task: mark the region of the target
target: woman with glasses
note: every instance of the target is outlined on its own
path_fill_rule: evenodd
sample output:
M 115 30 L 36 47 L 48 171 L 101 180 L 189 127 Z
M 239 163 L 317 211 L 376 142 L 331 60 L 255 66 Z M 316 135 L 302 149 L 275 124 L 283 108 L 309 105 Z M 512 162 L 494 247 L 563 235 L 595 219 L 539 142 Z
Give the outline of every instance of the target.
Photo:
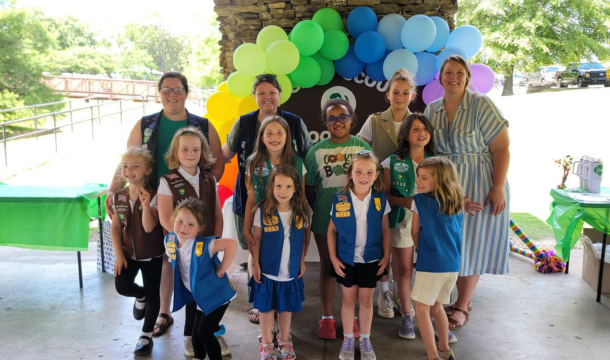
M 189 90 L 188 82 L 185 76 L 178 72 L 168 72 L 163 74 L 158 83 L 158 89 L 163 109 L 157 113 L 145 116 L 134 125 L 127 142 L 127 147 L 140 146 L 151 151 L 156 159 L 153 171 L 149 177 L 149 185 L 154 188 L 158 187 L 159 179 L 169 171 L 164 159 L 174 135 L 179 129 L 189 126 L 193 126 L 201 130 L 209 144 L 213 157 L 220 158 L 222 151 L 219 137 L 215 128 L 207 119 L 188 112 L 185 105 Z M 160 296 L 161 300 L 160 311 L 152 336 L 161 336 L 174 321 L 171 315 L 170 307 L 173 290 L 173 271 L 171 265 L 164 254 L 163 270 L 161 276 Z M 193 356 L 193 351 L 190 339 L 196 307 L 194 302 L 186 306 L 187 312 L 184 333 L 186 337 L 184 349 L 187 356 Z M 112 217 L 112 194 L 123 187 L 120 179 L 121 167 L 119 166 L 112 180 L 105 205 L 108 212 Z M 217 161 L 209 171 L 219 181 L 224 171 L 224 161 Z M 223 349 L 223 353 L 230 351 L 223 339 L 219 339 Z
M 349 102 L 339 98 L 334 98 L 326 102 L 322 109 L 322 118 L 330 134 L 330 138 L 322 140 L 312 147 L 305 159 L 306 171 L 306 193 L 308 201 L 313 210 L 312 228 L 319 253 L 321 266 L 318 283 L 322 308 L 322 318 L 319 322 L 318 336 L 323 339 L 331 340 L 336 338 L 336 326 L 332 311 L 336 278 L 329 276 L 332 265 L 328 248 L 327 236 L 334 194 L 347 183 L 347 170 L 350 160 L 360 150 L 373 150 L 366 142 L 355 136 L 350 135 L 351 128 L 355 123 L 354 112 Z M 358 328 L 354 324 L 354 334 L 358 335 Z
M 235 123 L 227 136 L 227 143 L 221 148 L 225 162 L 229 162 L 237 153 L 238 171 L 233 198 L 233 209 L 238 239 L 242 249 L 247 250 L 255 244 L 248 244 L 243 235 L 243 230 L 247 198 L 247 191 L 245 183 L 246 171 L 246 161 L 250 155 L 254 153 L 254 149 L 262 121 L 269 116 L 281 116 L 289 125 L 292 138 L 287 140 L 292 148 L 300 158 L 304 158 L 306 154 L 312 145 L 308 130 L 302 119 L 296 115 L 279 109 L 281 88 L 275 74 L 261 74 L 256 77 L 252 92 L 259 109 L 255 111 L 241 116 Z M 258 309 L 252 309 L 249 313 L 249 322 L 259 324 Z M 252 268 L 252 264 L 248 264 L 249 276 Z M 290 92 L 291 89 L 284 89 Z

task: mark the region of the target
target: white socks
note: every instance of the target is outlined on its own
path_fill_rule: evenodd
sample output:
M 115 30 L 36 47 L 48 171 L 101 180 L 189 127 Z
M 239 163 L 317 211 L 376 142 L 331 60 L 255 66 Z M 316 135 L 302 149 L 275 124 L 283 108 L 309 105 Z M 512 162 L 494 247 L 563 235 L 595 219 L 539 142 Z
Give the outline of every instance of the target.
M 145 309 L 146 303 L 146 298 L 144 297 L 140 299 L 136 299 L 135 305 L 136 309 L 141 310 Z
M 389 281 L 387 282 L 378 282 L 378 283 L 380 287 L 380 293 L 382 294 L 388 291 L 389 291 Z
M 138 345 L 147 345 L 149 342 L 149 340 L 140 338 L 138 341 Z M 152 338 L 152 332 L 141 332 L 141 336 L 146 336 L 150 338 Z
M 333 316 L 322 316 L 322 319 L 333 319 Z

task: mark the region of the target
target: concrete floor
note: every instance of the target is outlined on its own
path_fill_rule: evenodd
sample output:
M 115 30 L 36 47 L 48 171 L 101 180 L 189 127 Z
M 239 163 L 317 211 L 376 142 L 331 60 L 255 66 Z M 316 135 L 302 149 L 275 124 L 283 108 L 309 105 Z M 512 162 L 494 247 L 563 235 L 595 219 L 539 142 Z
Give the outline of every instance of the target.
M 83 254 L 84 289 L 78 289 L 76 254 L 69 252 L 37 251 L 0 246 L 0 359 L 128 359 L 136 357 L 132 353 L 142 325 L 131 316 L 133 300 L 116 295 L 112 276 L 96 270 L 95 243 L 90 243 L 90 250 Z M 456 331 L 459 341 L 452 346 L 458 359 L 606 359 L 610 322 L 610 298 L 603 295 L 601 303 L 595 303 L 595 291 L 581 278 L 582 250 L 574 250 L 569 274 L 544 275 L 533 271 L 531 260 L 511 254 L 511 274 L 506 276 L 483 276 L 475 293 L 470 321 L 464 328 Z M 342 340 L 324 341 L 317 337 L 317 324 L 321 314 L 316 285 L 319 266 L 310 263 L 305 278 L 307 296 L 303 312 L 294 315 L 292 330 L 298 359 L 337 359 Z M 231 305 L 223 321 L 229 331 L 225 337 L 232 350 L 232 356 L 224 359 L 257 359 L 257 336 L 260 329 L 246 320 L 246 312 L 250 307 L 246 300 L 246 274 L 237 271 L 232 277 L 238 289 L 238 297 Z M 383 319 L 374 314 L 372 340 L 378 359 L 420 359 L 425 352 L 418 331 L 416 340 L 404 340 L 397 337 L 400 318 Z M 186 359 L 182 350 L 184 315 L 182 311 L 175 315 L 176 322 L 165 335 L 156 339 L 152 357 L 158 359 Z M 335 317 L 340 318 L 340 293 L 338 288 L 335 304 Z

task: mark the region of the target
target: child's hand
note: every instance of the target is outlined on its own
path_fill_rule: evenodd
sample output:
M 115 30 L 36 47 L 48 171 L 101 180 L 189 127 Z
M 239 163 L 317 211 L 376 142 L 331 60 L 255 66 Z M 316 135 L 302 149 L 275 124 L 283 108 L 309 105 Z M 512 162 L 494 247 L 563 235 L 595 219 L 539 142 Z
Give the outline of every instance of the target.
M 299 274 L 297 278 L 301 278 L 304 274 L 306 270 L 306 266 L 304 261 L 302 261 L 301 264 Z
M 121 254 L 120 258 L 119 256 L 115 257 L 114 268 L 114 276 L 120 275 L 123 268 L 127 269 L 127 261 L 125 257 Z
M 378 276 L 382 275 L 388 263 L 389 259 L 389 257 L 383 257 L 379 262 L 378 267 L 379 265 L 379 269 L 376 275 Z
M 216 276 L 220 278 L 224 277 L 224 276 L 226 272 L 226 270 L 224 270 L 223 271 L 222 266 L 218 266 L 217 268 L 216 266 Z
M 346 276 L 342 269 L 345 269 L 345 265 L 337 258 L 331 261 L 336 274 L 339 276 L 344 277 Z
M 476 211 L 477 212 L 481 212 L 483 208 L 481 203 L 476 202 L 472 201 L 469 201 L 470 196 L 465 196 L 464 207 L 465 212 L 471 215 L 471 216 L 475 216 Z
M 142 188 L 140 190 L 139 198 L 141 203 L 143 207 L 149 207 L 150 205 L 150 194 L 146 189 Z
M 260 284 L 262 283 L 261 278 L 261 270 L 260 265 L 254 264 L 253 269 L 253 273 L 252 275 L 255 281 Z

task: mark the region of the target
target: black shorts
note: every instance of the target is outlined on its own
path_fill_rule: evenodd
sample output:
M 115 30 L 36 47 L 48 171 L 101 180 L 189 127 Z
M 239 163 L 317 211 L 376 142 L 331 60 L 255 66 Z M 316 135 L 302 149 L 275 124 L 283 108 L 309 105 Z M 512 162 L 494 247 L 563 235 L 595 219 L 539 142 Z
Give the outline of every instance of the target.
M 361 288 L 376 288 L 376 282 L 384 275 L 389 273 L 386 267 L 382 275 L 376 275 L 379 269 L 379 261 L 375 261 L 370 263 L 354 263 L 354 266 L 344 263 L 345 269 L 342 269 L 346 276 L 342 277 L 336 274 L 333 266 L 331 266 L 330 273 L 329 275 L 336 278 L 338 283 L 349 288 L 355 285 Z

